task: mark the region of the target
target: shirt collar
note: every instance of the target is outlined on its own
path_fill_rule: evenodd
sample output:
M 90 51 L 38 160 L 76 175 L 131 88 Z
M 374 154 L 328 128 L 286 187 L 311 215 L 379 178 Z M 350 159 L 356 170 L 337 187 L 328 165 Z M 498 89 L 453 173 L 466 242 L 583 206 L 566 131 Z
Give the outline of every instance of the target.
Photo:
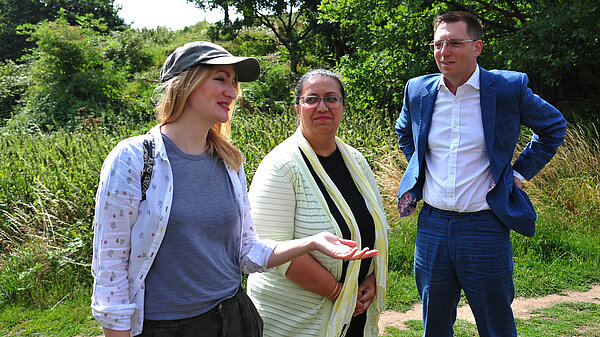
M 477 65 L 475 70 L 468 80 L 464 83 L 461 87 L 465 85 L 469 85 L 475 89 L 478 90 L 480 89 L 480 75 L 479 77 L 480 72 L 479 65 Z M 445 84 L 443 74 L 442 77 L 438 85 L 438 91 L 439 91 L 441 87 L 445 87 L 447 90 L 447 86 Z

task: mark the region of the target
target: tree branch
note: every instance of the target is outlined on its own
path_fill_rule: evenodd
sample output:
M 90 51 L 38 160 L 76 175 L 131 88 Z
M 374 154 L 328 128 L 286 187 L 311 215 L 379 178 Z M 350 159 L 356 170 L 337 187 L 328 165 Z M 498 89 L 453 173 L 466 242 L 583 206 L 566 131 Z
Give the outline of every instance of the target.
M 510 18 L 515 18 L 521 21 L 525 20 L 531 16 L 518 12 L 518 8 L 514 7 L 517 13 L 510 12 L 504 9 L 500 8 L 482 0 L 476 0 L 476 2 L 483 6 L 483 8 L 489 11 L 496 12 Z M 489 20 L 482 16 L 477 13 L 473 13 L 485 24 L 507 32 L 512 33 L 516 32 L 518 29 L 514 26 L 509 25 L 500 23 L 495 21 Z M 464 5 L 454 0 L 439 0 L 439 2 L 445 3 L 454 7 L 462 11 L 467 11 L 471 12 L 472 10 Z
M 266 16 L 256 11 L 255 14 L 260 20 L 259 21 L 270 29 L 275 35 L 278 41 L 281 43 L 289 50 L 290 46 L 288 42 L 284 39 L 276 28 Z

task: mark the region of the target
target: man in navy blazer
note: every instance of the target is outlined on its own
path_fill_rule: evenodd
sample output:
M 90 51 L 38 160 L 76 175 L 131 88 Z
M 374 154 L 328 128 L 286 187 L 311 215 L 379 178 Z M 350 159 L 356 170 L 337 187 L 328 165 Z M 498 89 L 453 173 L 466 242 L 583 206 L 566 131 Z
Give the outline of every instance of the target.
M 480 336 L 517 336 L 511 305 L 514 298 L 512 251 L 510 229 L 527 236 L 534 236 L 536 213 L 527 195 L 521 188 L 522 180 L 529 180 L 549 162 L 564 139 L 567 123 L 560 112 L 529 89 L 527 74 L 499 70 L 487 71 L 477 65 L 477 58 L 483 48 L 481 23 L 474 15 L 464 12 L 449 12 L 434 19 L 434 40 L 430 44 L 440 73 L 410 79 L 405 88 L 403 108 L 396 125 L 400 147 L 409 163 L 400 183 L 398 208 L 403 217 L 412 214 L 418 201 L 424 199 L 424 204 L 419 214 L 414 263 L 415 279 L 423 306 L 424 336 L 452 336 L 461 289 L 464 291 L 475 318 Z M 534 132 L 533 137 L 511 166 L 512 160 L 522 124 Z

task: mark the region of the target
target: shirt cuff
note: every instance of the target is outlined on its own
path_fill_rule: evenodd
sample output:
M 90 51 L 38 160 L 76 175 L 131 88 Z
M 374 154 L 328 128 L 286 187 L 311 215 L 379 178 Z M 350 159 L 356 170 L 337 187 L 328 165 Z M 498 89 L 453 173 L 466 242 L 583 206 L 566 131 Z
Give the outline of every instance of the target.
M 260 240 L 265 246 L 265 252 L 264 250 L 262 265 L 266 268 L 270 259 L 272 253 L 276 246 L 277 246 L 278 242 L 270 239 L 263 239 L 265 240 Z
M 518 172 L 514 170 L 513 171 L 513 177 L 514 177 L 518 178 L 521 182 L 525 180 L 523 176 Z
M 129 305 L 113 306 L 106 306 L 92 305 L 92 313 L 95 318 L 99 323 L 103 327 L 115 330 L 131 330 L 131 318 L 134 312 L 135 304 L 127 304 Z
M 277 242 L 273 240 L 266 239 L 264 240 L 255 241 L 252 246 L 246 257 L 242 262 L 242 268 L 245 273 L 260 272 L 264 272 L 270 270 L 267 267 L 270 257 L 273 251 L 277 244 Z

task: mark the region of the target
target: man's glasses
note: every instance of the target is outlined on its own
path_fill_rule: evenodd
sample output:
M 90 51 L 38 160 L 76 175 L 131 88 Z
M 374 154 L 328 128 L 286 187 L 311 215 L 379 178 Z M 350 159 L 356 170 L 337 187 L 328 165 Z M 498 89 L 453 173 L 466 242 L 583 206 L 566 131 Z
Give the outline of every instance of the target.
M 312 96 L 303 96 L 299 98 L 300 102 L 307 108 L 315 108 L 319 106 L 321 100 L 323 100 L 327 108 L 335 109 L 340 107 L 342 103 L 343 98 L 339 96 L 328 96 L 324 97 Z
M 461 45 L 465 43 L 477 41 L 472 39 L 466 40 L 452 39 L 449 39 L 445 40 L 439 40 L 428 43 L 429 46 L 432 51 L 439 51 L 446 45 L 447 48 L 456 49 L 460 47 Z

